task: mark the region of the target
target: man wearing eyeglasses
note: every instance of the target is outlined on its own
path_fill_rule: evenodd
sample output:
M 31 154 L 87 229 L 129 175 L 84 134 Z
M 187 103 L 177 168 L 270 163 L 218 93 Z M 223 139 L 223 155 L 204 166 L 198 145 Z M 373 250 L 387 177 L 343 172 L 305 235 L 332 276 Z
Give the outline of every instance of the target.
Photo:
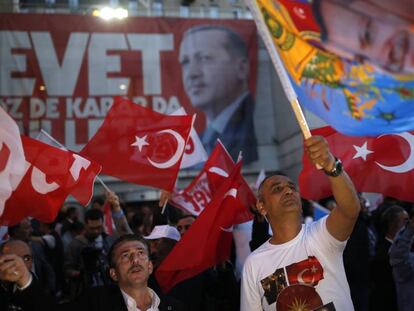
M 146 285 L 153 268 L 149 255 L 149 249 L 145 240 L 138 236 L 132 234 L 128 234 L 121 237 L 113 244 L 108 254 L 109 274 L 115 284 L 98 287 L 89 289 L 82 295 L 73 302 L 65 304 L 59 305 L 54 304 L 52 300 L 44 294 L 29 272 L 28 268 L 23 263 L 22 258 L 14 255 L 4 255 L 0 256 L 0 280 L 6 280 L 10 282 L 15 282 L 20 289 L 16 294 L 16 299 L 21 305 L 23 310 L 38 311 L 51 310 L 102 311 L 118 310 L 127 311 L 138 311 L 179 310 L 170 304 L 161 305 L 160 300 L 156 293 Z

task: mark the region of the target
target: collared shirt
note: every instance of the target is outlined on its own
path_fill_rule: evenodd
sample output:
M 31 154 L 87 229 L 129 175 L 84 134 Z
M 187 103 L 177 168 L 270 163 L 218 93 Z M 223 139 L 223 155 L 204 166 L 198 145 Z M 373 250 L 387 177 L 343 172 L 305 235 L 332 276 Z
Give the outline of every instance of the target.
M 248 94 L 247 90 L 240 96 L 231 104 L 224 109 L 216 118 L 207 124 L 208 127 L 212 127 L 215 131 L 221 134 L 223 133 L 226 126 L 233 115 L 237 109 L 238 109 L 242 102 Z
M 150 288 L 148 288 L 148 290 L 150 294 L 152 302 L 150 308 L 146 309 L 147 310 L 142 310 L 138 308 L 134 299 L 121 289 L 121 292 L 123 296 L 128 311 L 159 311 L 158 307 L 160 303 L 160 299 L 156 293 Z

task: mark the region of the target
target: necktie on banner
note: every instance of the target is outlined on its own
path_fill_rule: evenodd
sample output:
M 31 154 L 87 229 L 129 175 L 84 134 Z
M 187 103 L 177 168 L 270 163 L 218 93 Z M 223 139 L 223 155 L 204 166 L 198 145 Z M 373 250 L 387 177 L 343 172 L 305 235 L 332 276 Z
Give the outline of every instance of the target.
M 339 56 L 340 49 L 332 49 L 322 41 L 324 32 L 330 33 L 331 28 L 326 31 L 319 25 L 325 17 L 316 1 L 292 0 L 246 0 L 265 43 L 271 55 L 277 51 L 290 77 L 299 102 L 305 107 L 342 133 L 349 135 L 377 136 L 386 133 L 399 133 L 414 129 L 414 111 L 412 107 L 414 100 L 414 74 L 406 74 L 408 63 L 400 59 L 409 59 L 412 52 L 407 48 L 396 56 L 390 52 L 389 62 L 400 62 L 404 73 L 390 73 L 371 64 L 366 61 L 362 63 L 355 60 L 362 59 L 352 55 L 354 60 Z M 351 19 L 348 24 L 357 24 L 362 16 L 381 25 L 383 20 L 378 21 L 376 16 L 369 10 L 355 12 L 355 8 L 341 3 L 329 1 L 334 6 L 341 6 L 337 8 L 348 13 L 337 17 L 338 21 L 346 16 Z M 395 15 L 390 15 L 395 23 L 387 26 L 399 25 L 408 34 L 413 30 L 411 23 Z M 360 48 L 356 53 L 368 53 L 389 55 L 384 51 L 377 51 L 380 47 L 374 46 L 369 49 Z M 367 30 L 367 35 L 372 35 L 371 30 Z M 357 40 L 356 45 L 363 44 Z M 346 33 L 346 28 L 340 30 Z M 393 36 L 391 41 L 397 38 Z
M 147 185 L 166 190 L 172 191 L 177 177 L 185 147 L 194 120 L 194 116 L 174 116 L 164 115 L 143 107 L 125 98 L 115 97 L 114 102 L 97 132 L 85 146 L 80 153 L 102 165 L 102 172 L 120 179 L 141 185 Z
M 6 202 L 12 194 L 12 193 L 17 187 L 25 173 L 25 160 L 23 148 L 18 127 L 15 121 L 0 107 L 0 216 L 2 215 Z
M 207 160 L 208 156 L 203 146 L 197 133 L 193 127 L 192 127 L 190 132 L 190 136 L 186 145 L 181 163 L 180 169 L 183 169 L 191 167 L 199 163 L 205 162 Z M 188 115 L 182 106 L 181 108 L 177 110 L 170 115 Z
M 217 139 L 217 143 L 201 171 L 185 189 L 179 191 L 174 190 L 169 202 L 174 206 L 185 210 L 196 216 L 200 214 L 204 209 L 208 205 L 220 186 L 229 176 L 235 165 L 231 157 L 221 142 Z M 249 207 L 255 204 L 256 198 L 246 181 L 242 178 L 240 189 L 239 189 L 236 202 L 244 207 L 238 215 L 237 223 L 242 223 L 251 220 L 252 216 Z
M 189 229 L 164 260 L 156 271 L 155 276 L 162 290 L 166 293 L 177 284 L 200 273 L 210 267 L 229 259 L 232 240 L 232 233 L 240 207 L 236 202 L 237 195 L 243 180 L 240 172 L 241 168 L 241 162 L 238 162 L 232 171 L 229 177 L 225 179 L 203 212 L 196 220 Z
M 376 137 L 354 137 L 342 135 L 329 127 L 325 127 L 311 131 L 313 135 L 322 135 L 327 139 L 332 153 L 342 160 L 345 169 L 351 178 L 357 190 L 361 192 L 373 192 L 382 194 L 406 201 L 414 202 L 414 193 L 409 185 L 414 185 L 414 131 L 395 134 L 387 134 Z M 317 170 L 314 166 L 308 159 L 306 155 L 303 156 L 303 169 L 299 177 L 299 184 L 302 196 L 307 199 L 316 200 L 329 196 L 332 194 L 330 185 L 328 179 L 322 171 Z
M 88 204 L 93 194 L 93 187 L 95 179 L 101 168 L 99 165 L 74 153 L 51 146 L 25 136 L 21 136 L 26 160 L 26 169 L 25 174 L 20 183 L 7 202 L 3 214 L 0 218 L 0 223 L 8 226 L 16 224 L 26 217 L 31 216 L 43 222 L 51 222 L 55 219 L 57 214 L 68 195 L 71 194 L 80 201 L 84 205 Z

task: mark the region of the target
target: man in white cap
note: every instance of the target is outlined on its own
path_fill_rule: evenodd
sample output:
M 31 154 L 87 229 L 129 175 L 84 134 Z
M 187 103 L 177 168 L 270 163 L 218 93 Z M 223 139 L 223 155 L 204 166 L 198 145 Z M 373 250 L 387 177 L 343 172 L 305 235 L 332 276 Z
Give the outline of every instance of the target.
M 167 225 L 160 225 L 154 227 L 150 235 L 143 237 L 147 240 L 149 240 L 151 256 L 153 264 L 155 269 L 160 265 L 163 260 L 170 252 L 175 245 L 180 239 L 181 236 L 179 232 L 175 227 Z

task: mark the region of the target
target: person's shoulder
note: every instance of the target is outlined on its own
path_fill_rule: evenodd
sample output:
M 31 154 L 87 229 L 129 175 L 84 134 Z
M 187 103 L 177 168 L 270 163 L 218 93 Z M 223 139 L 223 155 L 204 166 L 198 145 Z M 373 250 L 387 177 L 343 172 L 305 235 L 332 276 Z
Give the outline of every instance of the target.
M 246 262 L 250 261 L 254 261 L 267 255 L 268 252 L 271 251 L 272 248 L 270 243 L 268 242 L 270 241 L 267 241 L 264 243 L 259 247 L 255 250 L 247 257 Z

